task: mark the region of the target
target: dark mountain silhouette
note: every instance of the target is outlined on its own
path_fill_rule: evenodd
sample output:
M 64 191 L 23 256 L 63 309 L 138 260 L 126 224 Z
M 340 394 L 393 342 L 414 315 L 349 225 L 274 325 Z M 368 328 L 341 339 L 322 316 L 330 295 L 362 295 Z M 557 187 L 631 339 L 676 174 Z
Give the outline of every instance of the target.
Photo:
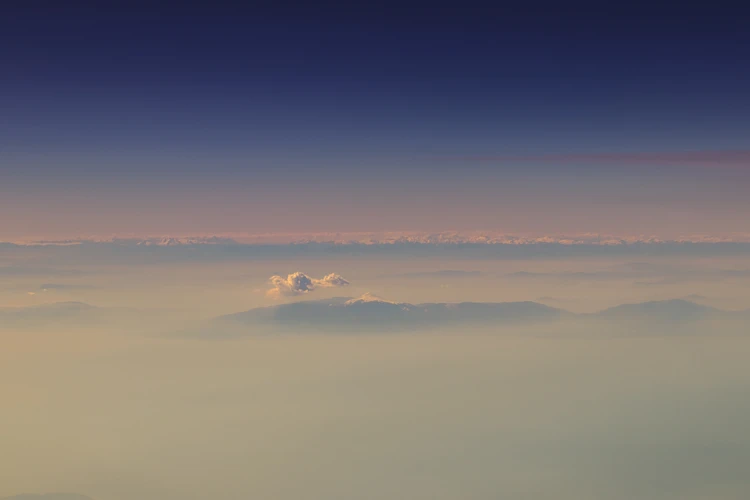
M 21 331 L 31 330 L 64 331 L 68 329 L 91 328 L 107 331 L 118 329 L 144 331 L 158 329 L 164 325 L 166 321 L 171 319 L 163 309 L 145 310 L 116 307 L 100 307 L 81 302 L 57 302 L 25 307 L 12 307 L 0 308 L 0 330 L 8 330 Z
M 507 326 L 529 325 L 565 321 L 568 326 L 581 327 L 599 325 L 637 327 L 650 332 L 687 330 L 689 326 L 697 332 L 731 328 L 740 332 L 750 320 L 750 311 L 726 311 L 681 299 L 619 305 L 593 314 L 576 314 L 532 301 L 493 303 L 476 302 L 415 304 L 389 301 L 368 294 L 356 299 L 343 297 L 320 300 L 295 302 L 253 309 L 216 318 L 195 330 L 200 337 L 231 331 L 234 337 L 261 331 L 285 330 L 302 333 L 306 331 L 404 331 L 428 328 L 433 330 L 446 329 L 459 330 L 463 327 L 501 328 Z M 163 312 L 92 306 L 81 302 L 61 302 L 21 308 L 0 308 L 0 330 L 29 330 L 42 329 L 63 331 L 67 328 L 119 329 L 162 332 L 167 320 Z M 708 321 L 713 323 L 709 328 L 705 327 Z
M 82 302 L 58 302 L 54 303 L 25 307 L 11 308 L 0 308 L 0 327 L 9 327 L 34 326 L 42 324 L 89 320 L 95 318 L 101 311 L 99 308 Z
M 461 303 L 430 303 L 416 304 L 392 302 L 368 294 L 358 299 L 338 298 L 323 300 L 298 302 L 256 309 L 221 317 L 216 320 L 224 324 L 243 325 L 264 325 L 281 327 L 326 328 L 340 326 L 350 328 L 386 329 L 427 326 L 466 324 L 477 324 L 502 325 L 554 320 L 570 313 L 534 302 L 484 303 L 465 302 Z
M 687 322 L 733 314 L 712 307 L 681 299 L 658 301 L 618 305 L 595 314 L 598 317 L 613 320 L 649 320 L 671 322 Z
M 232 331 L 231 335 L 244 335 L 252 332 L 279 329 L 297 332 L 314 331 L 388 331 L 450 328 L 454 330 L 463 326 L 496 327 L 550 323 L 561 320 L 568 320 L 567 325 L 575 327 L 597 326 L 603 324 L 615 327 L 636 325 L 648 332 L 674 331 L 687 330 L 688 324 L 700 327 L 702 320 L 720 320 L 733 328 L 750 318 L 750 312 L 734 312 L 722 310 L 680 299 L 619 305 L 593 314 L 576 314 L 535 302 L 482 303 L 478 302 L 417 304 L 393 302 L 367 294 L 359 299 L 341 298 L 297 302 L 254 309 L 217 318 L 204 331 Z

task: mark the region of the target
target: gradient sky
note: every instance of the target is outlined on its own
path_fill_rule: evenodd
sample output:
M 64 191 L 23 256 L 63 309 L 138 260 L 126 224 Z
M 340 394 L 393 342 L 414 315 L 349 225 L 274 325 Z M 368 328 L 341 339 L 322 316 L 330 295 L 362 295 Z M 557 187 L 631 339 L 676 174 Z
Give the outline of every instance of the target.
M 59 237 L 120 233 L 196 233 L 237 231 L 502 230 L 513 232 L 600 232 L 674 236 L 687 233 L 750 233 L 750 120 L 750 38 L 743 13 L 714 7 L 613 5 L 538 5 L 508 9 L 371 6 L 237 9 L 210 7 L 92 10 L 51 5 L 47 7 L 4 6 L 0 14 L 0 176 L 0 241 L 25 236 Z

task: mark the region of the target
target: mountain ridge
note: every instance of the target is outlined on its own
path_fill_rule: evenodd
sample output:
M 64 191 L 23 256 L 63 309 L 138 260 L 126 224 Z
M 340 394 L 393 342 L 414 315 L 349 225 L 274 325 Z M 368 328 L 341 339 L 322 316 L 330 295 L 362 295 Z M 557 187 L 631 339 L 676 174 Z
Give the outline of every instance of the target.
M 674 299 L 621 304 L 592 313 L 576 313 L 532 301 L 506 302 L 447 302 L 419 303 L 393 302 L 368 294 L 358 298 L 339 297 L 307 301 L 301 301 L 256 308 L 215 318 L 214 323 L 237 327 L 266 326 L 282 328 L 300 328 L 304 331 L 337 327 L 347 327 L 352 329 L 383 330 L 412 327 L 437 327 L 463 325 L 501 326 L 546 323 L 567 319 L 576 319 L 586 322 L 591 320 L 608 322 L 615 325 L 643 322 L 663 327 L 667 322 L 676 326 L 708 319 L 725 319 L 750 318 L 750 311 L 727 311 L 703 305 L 684 299 Z
M 726 320 L 743 323 L 750 320 L 750 310 L 728 311 L 700 304 L 684 299 L 675 299 L 622 304 L 591 313 L 576 313 L 533 301 L 499 302 L 429 302 L 423 303 L 393 302 L 368 293 L 360 297 L 340 297 L 292 302 L 257 308 L 216 317 L 206 322 L 208 326 L 226 326 L 239 330 L 255 327 L 307 331 L 339 329 L 379 331 L 470 326 L 496 327 L 550 323 L 561 320 L 580 320 L 584 326 L 599 321 L 613 326 L 640 324 L 657 326 L 661 328 L 699 323 L 704 320 Z M 143 321 L 143 311 L 107 307 L 103 308 L 82 302 L 68 301 L 13 308 L 0 308 L 0 327 L 20 328 L 42 326 L 48 328 L 59 326 L 113 326 L 137 319 Z

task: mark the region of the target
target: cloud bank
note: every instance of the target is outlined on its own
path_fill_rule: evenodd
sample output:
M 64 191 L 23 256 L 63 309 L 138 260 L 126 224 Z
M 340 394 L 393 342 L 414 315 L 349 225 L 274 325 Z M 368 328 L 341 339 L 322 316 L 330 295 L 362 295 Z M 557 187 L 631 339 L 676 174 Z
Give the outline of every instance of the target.
M 122 248 L 137 247 L 155 249 L 163 247 L 218 247 L 288 245 L 301 245 L 315 243 L 342 245 L 397 245 L 401 244 L 464 245 L 468 244 L 495 245 L 526 245 L 555 244 L 571 246 L 584 245 L 609 246 L 690 243 L 750 243 L 750 232 L 719 234 L 615 234 L 596 232 L 581 232 L 569 234 L 516 234 L 492 230 L 478 231 L 449 231 L 435 232 L 413 231 L 271 233 L 256 234 L 250 233 L 232 233 L 220 235 L 123 237 L 119 236 L 81 237 L 52 240 L 31 239 L 12 241 L 0 241 L 0 248 L 30 247 L 103 246 Z
M 271 276 L 268 283 L 273 287 L 265 293 L 266 295 L 273 298 L 280 298 L 286 296 L 295 296 L 305 294 L 312 292 L 318 288 L 327 288 L 348 286 L 350 283 L 340 275 L 333 273 L 327 275 L 320 279 L 315 279 L 304 273 L 299 271 L 288 275 L 286 278 L 278 275 Z

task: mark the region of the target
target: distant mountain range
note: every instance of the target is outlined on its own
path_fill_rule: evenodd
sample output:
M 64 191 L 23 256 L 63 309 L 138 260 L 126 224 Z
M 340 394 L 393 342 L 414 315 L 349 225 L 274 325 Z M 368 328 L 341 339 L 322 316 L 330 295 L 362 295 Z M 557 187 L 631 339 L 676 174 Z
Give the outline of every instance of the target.
M 324 300 L 297 302 L 255 309 L 217 318 L 213 325 L 233 328 L 235 332 L 254 327 L 269 327 L 303 332 L 307 330 L 335 330 L 339 328 L 354 330 L 392 330 L 427 327 L 432 328 L 455 327 L 459 325 L 494 326 L 498 327 L 547 323 L 563 320 L 573 320 L 581 324 L 599 323 L 604 322 L 615 325 L 652 324 L 661 328 L 666 324 L 678 327 L 704 320 L 750 320 L 750 311 L 738 312 L 725 311 L 684 300 L 670 300 L 621 305 L 591 314 L 577 314 L 535 302 L 480 303 L 476 302 L 452 303 L 428 303 L 416 304 L 392 302 L 369 295 L 357 299 L 339 298 Z
M 82 302 L 70 301 L 41 304 L 24 307 L 10 307 L 0 308 L 0 330 L 57 330 L 80 329 L 115 330 L 134 330 L 153 333 L 166 323 L 167 312 L 173 315 L 167 319 L 174 321 L 174 312 L 162 310 L 147 310 L 113 307 L 99 307 Z
M 343 297 L 320 300 L 295 302 L 259 308 L 215 318 L 200 328 L 200 337 L 210 337 L 215 332 L 229 332 L 233 335 L 246 335 L 254 332 L 282 330 L 298 332 L 315 331 L 402 331 L 425 329 L 454 329 L 463 326 L 473 326 L 486 328 L 554 323 L 560 321 L 568 321 L 579 326 L 603 324 L 613 327 L 654 326 L 660 329 L 679 328 L 685 329 L 690 325 L 703 324 L 708 321 L 740 327 L 750 324 L 750 311 L 726 311 L 680 299 L 619 305 L 596 313 L 578 314 L 532 301 L 491 303 L 472 302 L 452 303 L 426 303 L 416 304 L 390 301 L 368 294 L 358 298 Z M 63 328 L 91 326 L 97 327 L 159 324 L 159 312 L 152 311 L 146 316 L 142 311 L 114 308 L 101 308 L 79 302 L 61 302 L 29 307 L 0 309 L 0 329 Z
M 0 327 L 27 327 L 57 323 L 62 324 L 88 322 L 96 320 L 103 311 L 99 308 L 82 302 L 74 302 L 59 302 L 25 307 L 7 308 L 0 308 Z
M 726 311 L 682 299 L 669 300 L 619 305 L 594 314 L 596 317 L 613 320 L 628 320 L 635 319 L 686 322 L 714 317 L 719 318 L 723 316 L 734 316 L 744 313 Z
M 298 302 L 269 307 L 255 309 L 218 318 L 218 322 L 234 324 L 316 327 L 372 327 L 388 329 L 425 325 L 471 323 L 493 324 L 498 323 L 508 324 L 535 321 L 546 321 L 558 319 L 571 313 L 533 302 L 481 303 L 466 302 L 462 303 L 430 303 L 416 304 L 392 302 L 367 294 L 357 299 L 345 298 L 337 298 L 326 300 Z

